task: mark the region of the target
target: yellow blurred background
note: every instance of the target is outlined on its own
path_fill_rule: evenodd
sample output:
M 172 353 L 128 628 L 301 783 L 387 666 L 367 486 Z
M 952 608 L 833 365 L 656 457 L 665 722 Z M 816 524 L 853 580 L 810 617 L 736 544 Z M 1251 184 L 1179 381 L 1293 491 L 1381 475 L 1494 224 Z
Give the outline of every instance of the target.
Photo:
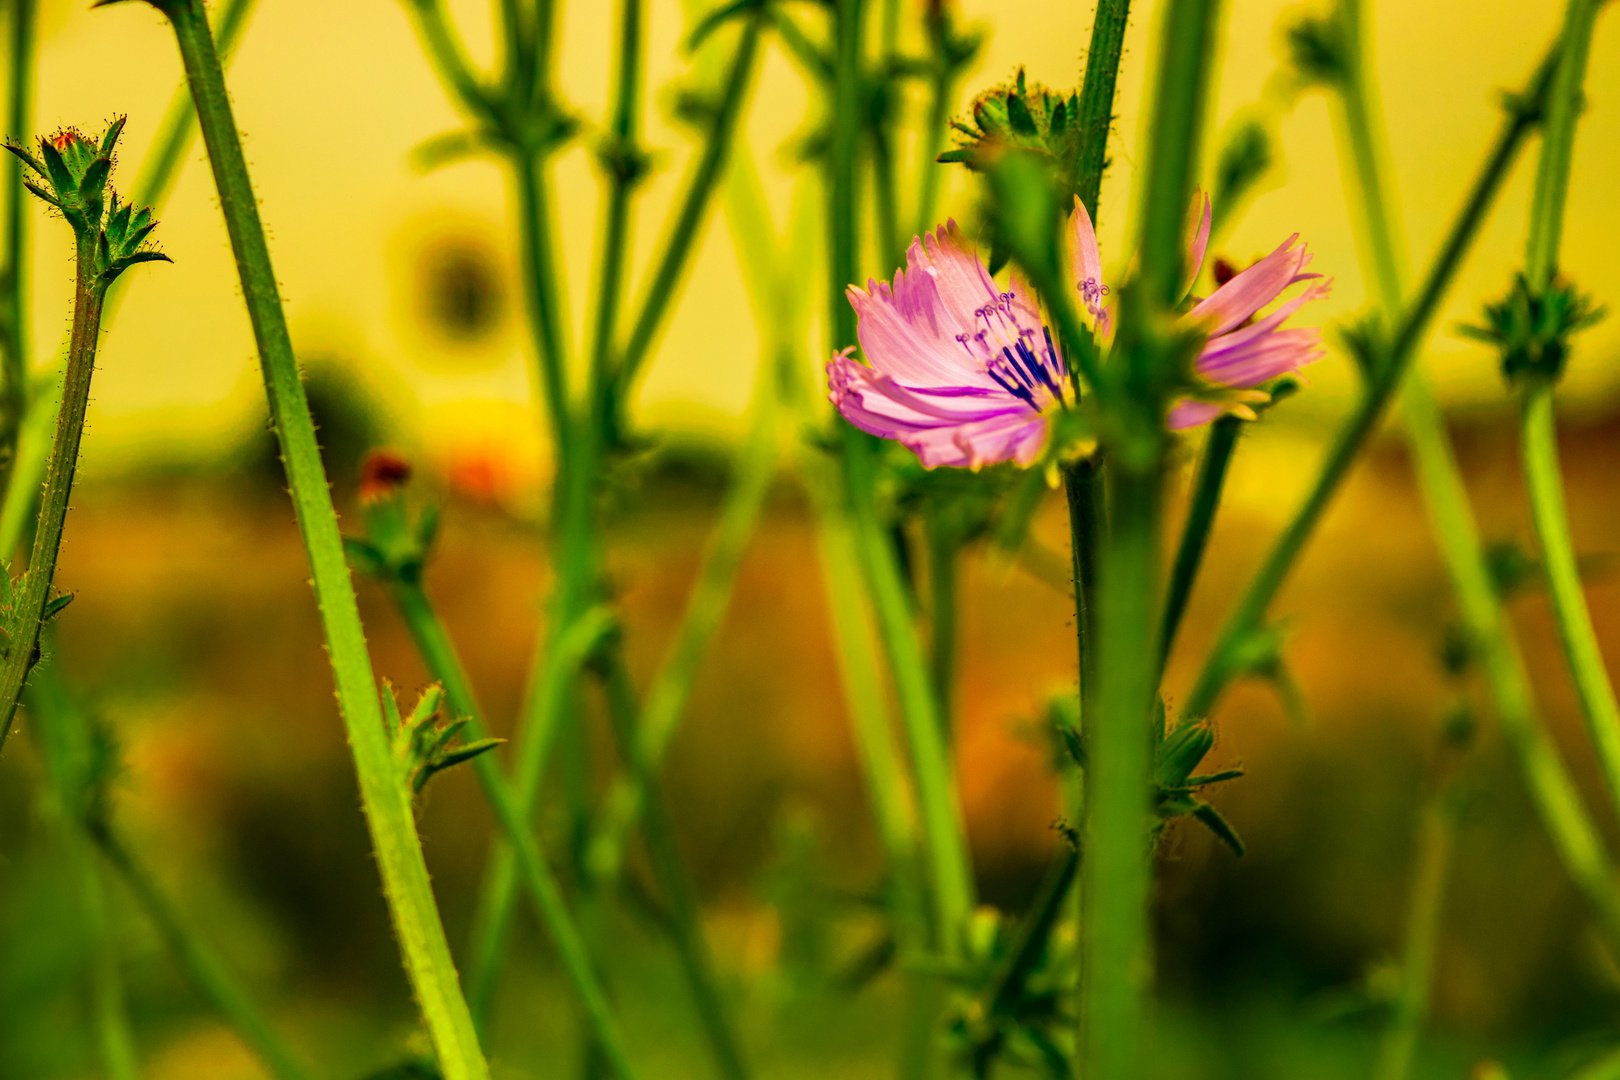
M 419 50 L 403 5 L 395 0 L 261 0 L 229 77 L 297 341 L 304 356 L 334 356 L 359 369 L 405 430 L 436 455 L 496 453 L 511 460 L 516 480 L 533 479 L 544 452 L 531 399 L 530 351 L 517 304 L 512 220 L 501 165 L 471 159 L 424 174 L 411 167 L 411 150 L 460 123 Z M 260 393 L 249 334 L 202 150 L 194 144 L 157 234 L 175 265 L 140 271 L 104 348 L 86 444 L 87 477 L 143 459 L 210 452 L 255 417 Z M 1558 6 L 1499 0 L 1408 0 L 1370 6 L 1411 277 L 1435 247 L 1498 122 L 1497 90 L 1520 85 L 1556 30 Z M 37 126 L 95 125 L 116 112 L 131 115 L 123 149 L 126 186 L 176 87 L 178 62 L 161 17 L 140 2 L 91 11 L 76 0 L 43 3 Z M 715 214 L 639 396 L 646 424 L 722 436 L 733 432 L 748 399 L 757 341 L 728 234 Z M 1338 280 L 1334 298 L 1312 310 L 1324 322 L 1366 305 L 1325 99 L 1312 94 L 1281 121 L 1280 166 L 1220 248 L 1244 260 L 1297 230 L 1317 252 L 1316 267 Z M 1620 295 L 1620 261 L 1611 254 L 1620 214 L 1612 180 L 1620 164 L 1620 23 L 1600 19 L 1592 56 L 1589 111 L 1577 143 L 1564 269 L 1598 297 Z M 1504 288 L 1521 252 L 1530 168 L 1521 162 L 1437 323 L 1427 358 L 1446 401 L 1474 407 L 1499 403 L 1504 395 L 1489 351 L 1451 333 Z M 961 88 L 959 106 L 1020 66 L 1054 89 L 1076 86 L 1090 19 L 1089 4 L 969 2 L 961 13 L 990 33 L 980 63 Z M 638 215 L 636 282 L 656 247 L 692 142 L 669 118 L 667 86 L 687 69 L 680 4 L 650 5 L 648 138 L 658 168 Z M 422 320 L 416 293 L 435 245 L 467 248 L 496 268 L 504 304 L 491 331 L 472 343 L 448 341 Z M 1261 98 L 1280 58 L 1278 19 L 1296 4 L 1241 0 L 1228 5 L 1211 127 L 1212 145 L 1228 118 Z M 782 144 L 811 121 L 801 75 L 772 48 L 751 106 L 748 133 L 777 212 L 785 218 L 793 166 Z M 1100 211 L 1105 262 L 1126 239 L 1148 43 L 1157 4 L 1134 4 L 1113 157 Z M 592 123 L 604 115 L 611 43 L 611 5 L 561 4 L 560 81 L 566 101 Z M 587 149 L 578 143 L 558 158 L 558 219 L 579 343 L 597 223 L 597 183 Z M 71 287 L 67 231 L 35 206 L 34 356 L 43 364 L 59 345 Z M 1620 319 L 1582 336 L 1564 397 L 1581 402 L 1613 392 Z M 1337 355 L 1311 372 L 1315 389 L 1284 411 L 1307 435 L 1343 404 L 1352 375 Z M 491 58 L 490 3 L 460 0 L 450 5 L 476 57 Z M 975 192 L 964 170 L 949 169 L 944 210 L 971 220 Z M 807 251 L 807 280 L 819 281 L 818 252 Z M 911 33 L 923 4 L 905 0 Z

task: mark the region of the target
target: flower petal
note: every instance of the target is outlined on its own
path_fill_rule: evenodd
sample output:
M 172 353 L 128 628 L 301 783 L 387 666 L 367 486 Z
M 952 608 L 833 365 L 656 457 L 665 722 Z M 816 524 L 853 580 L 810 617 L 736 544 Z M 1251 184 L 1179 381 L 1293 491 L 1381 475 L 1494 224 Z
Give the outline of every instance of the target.
M 1194 213 L 1197 214 L 1200 200 L 1203 206 L 1189 248 L 1189 270 L 1186 281 L 1188 290 L 1196 283 L 1205 257 L 1211 229 L 1211 205 L 1208 195 L 1201 192 L 1194 192 Z
M 1212 322 L 1211 337 L 1223 334 L 1239 326 L 1271 302 L 1292 284 L 1320 276 L 1302 273 L 1312 258 L 1305 246 L 1293 247 L 1299 235 L 1295 233 L 1270 254 L 1236 276 L 1194 307 L 1188 315 L 1190 319 Z
M 1101 317 L 1105 292 L 1099 250 L 1093 224 L 1087 210 L 1077 195 L 1070 219 L 1071 245 L 1071 263 L 1075 284 L 1094 320 Z

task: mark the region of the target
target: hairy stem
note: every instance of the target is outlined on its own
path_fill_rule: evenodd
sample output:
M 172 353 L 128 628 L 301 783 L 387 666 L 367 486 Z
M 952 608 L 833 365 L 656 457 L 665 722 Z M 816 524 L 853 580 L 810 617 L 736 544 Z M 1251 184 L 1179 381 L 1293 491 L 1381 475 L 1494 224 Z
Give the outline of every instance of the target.
M 472 765 L 483 792 L 514 855 L 516 867 L 535 904 L 537 914 L 552 939 L 594 1034 L 614 1072 L 624 1080 L 634 1077 L 620 1028 L 575 922 L 550 871 L 527 819 L 521 814 L 509 779 L 492 752 L 473 758 Z M 395 603 L 430 674 L 441 683 L 454 717 L 469 721 L 464 731 L 468 742 L 489 737 L 488 726 L 451 639 L 419 582 L 393 579 L 390 590 Z
M 1584 86 L 1595 19 L 1603 0 L 1569 0 L 1559 44 L 1559 57 L 1549 94 L 1542 144 L 1530 214 L 1530 229 L 1526 257 L 1526 277 L 1533 293 L 1543 293 L 1557 274 L 1576 128 L 1585 105 Z
M 303 535 L 342 714 L 356 767 L 362 802 L 390 911 L 416 998 L 446 1080 L 483 1080 L 489 1075 L 457 977 L 433 895 L 406 785 L 390 752 L 380 702 L 334 510 L 237 127 L 219 61 L 200 0 L 166 0 L 161 6 L 174 28 L 212 168 L 262 366 L 271 415 L 279 440 L 298 525 Z
M 1079 197 L 1094 221 L 1098 219 L 1098 202 L 1102 177 L 1107 164 L 1107 142 L 1112 123 L 1118 73 L 1129 16 L 1129 0 L 1099 0 L 1095 11 L 1079 102 L 1075 175 Z
M 13 606 L 6 632 L 6 647 L 0 667 L 0 747 L 4 747 L 29 670 L 38 658 L 37 647 L 57 563 L 84 424 L 99 335 L 105 286 L 95 279 L 96 236 L 87 231 L 78 238 L 76 284 L 71 338 L 62 400 L 40 500 L 40 508 L 28 568 L 19 581 L 12 583 Z

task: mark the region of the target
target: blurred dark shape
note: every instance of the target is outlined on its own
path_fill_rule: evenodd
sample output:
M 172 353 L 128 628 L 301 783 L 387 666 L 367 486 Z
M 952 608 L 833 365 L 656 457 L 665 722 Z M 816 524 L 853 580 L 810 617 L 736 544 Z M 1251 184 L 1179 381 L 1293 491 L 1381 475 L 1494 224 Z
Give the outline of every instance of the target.
M 389 450 L 375 450 L 366 456 L 361 469 L 358 494 L 362 502 L 377 500 L 394 494 L 408 483 L 412 474 L 411 464 L 404 458 Z
M 506 309 L 505 287 L 495 254 L 486 244 L 463 235 L 442 236 L 423 245 L 418 258 L 417 289 L 419 308 L 432 329 L 452 342 L 470 344 L 485 340 L 500 328 Z
M 324 467 L 340 503 L 356 492 L 363 458 L 375 446 L 389 442 L 390 428 L 374 396 L 347 360 L 333 356 L 319 356 L 303 361 L 304 387 L 317 431 Z M 242 470 L 248 477 L 279 492 L 286 488 L 278 441 L 266 417 L 261 420 L 241 454 Z

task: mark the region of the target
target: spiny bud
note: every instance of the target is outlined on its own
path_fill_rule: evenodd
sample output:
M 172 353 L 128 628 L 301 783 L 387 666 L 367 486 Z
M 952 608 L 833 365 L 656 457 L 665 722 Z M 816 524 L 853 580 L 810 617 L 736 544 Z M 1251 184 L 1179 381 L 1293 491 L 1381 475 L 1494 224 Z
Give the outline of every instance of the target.
M 1533 291 L 1523 273 L 1517 275 L 1507 297 L 1484 308 L 1486 326 L 1460 326 L 1459 333 L 1494 345 L 1500 350 L 1502 374 L 1511 382 L 1528 375 L 1557 381 L 1561 376 L 1567 359 L 1570 338 L 1577 332 L 1598 322 L 1607 312 L 1594 304 L 1592 299 L 1564 279 L 1557 279 L 1541 292 Z
M 1037 84 L 1027 84 L 1023 68 L 1019 69 L 1012 85 L 992 88 L 974 99 L 969 120 L 951 121 L 959 146 L 938 156 L 939 163 L 963 163 L 975 171 L 982 171 L 1003 152 L 1012 148 L 1030 151 L 1066 165 L 1072 157 L 1078 134 L 1078 100 L 1075 94 L 1066 97 Z
M 149 208 L 137 209 L 120 201 L 110 185 L 114 149 L 125 124 L 125 117 L 117 117 L 98 141 L 69 126 L 37 141 L 38 154 L 18 143 L 7 143 L 5 148 L 18 157 L 33 175 L 24 179 L 26 188 L 62 213 L 81 242 L 91 244 L 91 265 L 83 269 L 103 288 L 130 266 L 141 262 L 170 260 L 147 243 L 156 223 Z

